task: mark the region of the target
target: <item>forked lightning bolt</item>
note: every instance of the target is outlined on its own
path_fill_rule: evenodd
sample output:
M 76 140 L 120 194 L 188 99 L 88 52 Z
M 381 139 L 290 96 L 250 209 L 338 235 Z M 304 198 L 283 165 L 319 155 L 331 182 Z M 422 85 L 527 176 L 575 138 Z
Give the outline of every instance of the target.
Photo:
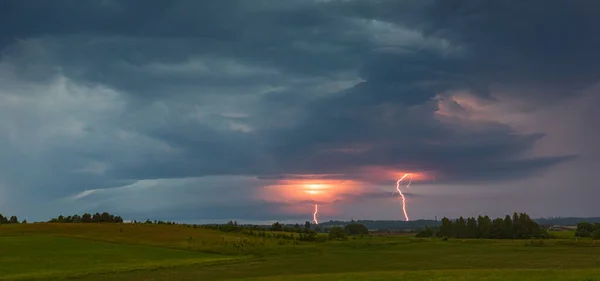
M 403 176 L 397 181 L 396 186 L 396 192 L 393 192 L 394 195 L 397 191 L 400 196 L 401 196 L 402 202 L 402 207 L 404 215 L 406 221 L 409 221 L 409 218 L 407 214 L 406 205 L 406 199 L 400 188 L 400 183 L 407 177 L 409 177 L 409 181 L 406 187 L 409 188 L 412 181 L 412 175 L 410 174 L 406 174 Z
M 313 215 L 313 220 L 315 224 L 319 224 L 318 221 L 317 217 L 318 215 L 318 206 L 319 205 L 315 204 L 315 207 Z

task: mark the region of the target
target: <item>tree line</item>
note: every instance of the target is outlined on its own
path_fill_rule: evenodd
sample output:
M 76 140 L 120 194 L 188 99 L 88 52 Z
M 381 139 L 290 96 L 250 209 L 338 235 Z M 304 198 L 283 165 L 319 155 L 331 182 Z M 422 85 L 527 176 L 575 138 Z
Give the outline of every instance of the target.
M 119 216 L 116 216 L 107 212 L 97 213 L 93 214 L 85 213 L 81 215 L 76 214 L 71 216 L 67 216 L 59 215 L 58 217 L 50 219 L 48 222 L 51 223 L 123 223 L 123 219 Z
M 325 221 L 319 224 L 323 228 L 328 228 L 336 226 L 344 226 L 351 223 L 358 223 L 363 225 L 374 232 L 410 232 L 416 229 L 422 229 L 429 225 L 429 226 L 437 224 L 435 220 L 429 220 L 420 219 L 416 220 L 407 221 L 389 220 L 355 220 L 345 221 L 335 220 Z
M 513 216 L 507 215 L 503 218 L 497 218 L 493 220 L 487 216 L 469 217 L 466 219 L 462 217 L 455 220 L 451 220 L 445 217 L 441 220 L 441 223 L 437 229 L 427 227 L 415 235 L 418 237 L 431 237 L 435 236 L 439 237 L 456 238 L 473 238 L 496 239 L 520 239 L 543 238 L 548 238 L 548 232 L 533 220 L 525 213 L 514 213 Z
M 0 214 L 0 224 L 12 224 L 27 223 L 26 219 L 20 222 L 17 216 L 10 216 L 10 217 Z
M 238 221 L 230 221 L 225 224 L 220 224 L 200 225 L 201 228 L 221 231 L 226 232 L 238 232 L 243 234 L 256 236 L 266 238 L 275 238 L 300 241 L 317 241 L 317 232 L 313 225 L 307 220 L 303 226 L 299 224 L 291 225 L 287 225 L 276 222 L 269 227 L 254 225 L 241 225 L 236 222 Z M 194 225 L 195 229 L 198 226 Z
M 329 228 L 327 236 L 318 236 L 318 232 L 321 232 L 321 228 L 317 225 L 313 225 L 307 220 L 302 227 L 300 224 L 288 225 L 276 222 L 269 227 L 254 225 L 240 225 L 235 221 L 230 221 L 225 224 L 220 224 L 202 225 L 201 228 L 216 230 L 226 232 L 239 232 L 243 234 L 269 238 L 275 238 L 302 241 L 322 241 L 322 238 L 327 238 L 330 240 L 346 240 L 348 236 L 361 235 L 367 235 L 370 231 L 362 224 L 355 222 L 350 223 L 343 227 L 336 226 Z M 194 228 L 198 227 L 194 224 Z
M 312 224 L 311 222 L 307 221 L 302 225 L 297 223 L 293 225 L 291 224 L 285 224 L 278 222 L 273 223 L 271 226 L 251 225 L 244 225 L 240 224 L 236 221 L 230 221 L 225 224 L 210 224 L 202 225 L 202 228 L 217 230 L 227 232 L 239 232 L 244 229 L 255 230 L 266 230 L 274 232 L 306 233 L 313 231 L 317 232 L 321 232 L 321 228 L 317 225 Z

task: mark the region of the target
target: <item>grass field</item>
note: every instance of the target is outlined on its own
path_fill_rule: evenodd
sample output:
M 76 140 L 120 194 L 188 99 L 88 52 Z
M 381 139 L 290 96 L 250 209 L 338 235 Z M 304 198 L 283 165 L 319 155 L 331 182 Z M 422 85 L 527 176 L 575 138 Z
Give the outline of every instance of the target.
M 356 238 L 339 242 L 296 242 L 220 232 L 174 225 L 86 224 L 28 224 L 28 225 L 0 225 L 0 280 L 226 280 L 478 280 L 600 280 L 600 241 L 576 239 L 569 233 L 560 233 L 557 239 L 540 241 L 518 240 L 462 240 L 418 239 L 406 236 Z

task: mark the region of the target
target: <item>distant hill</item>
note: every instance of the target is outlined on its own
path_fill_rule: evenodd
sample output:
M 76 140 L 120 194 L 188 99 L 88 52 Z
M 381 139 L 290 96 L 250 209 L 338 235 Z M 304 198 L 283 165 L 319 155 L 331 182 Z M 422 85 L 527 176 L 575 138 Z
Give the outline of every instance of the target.
M 427 227 L 425 226 L 434 227 L 439 223 L 434 220 L 417 220 L 409 221 L 383 220 L 358 220 L 354 222 L 360 223 L 364 225 L 371 231 L 381 230 L 396 231 L 407 231 L 421 229 Z M 353 221 L 329 221 L 327 222 L 323 222 L 319 224 L 320 227 L 325 228 L 336 226 L 345 226 Z
M 567 217 L 563 218 L 559 217 L 554 217 L 556 218 L 539 218 L 534 220 L 539 224 L 544 225 L 552 225 L 571 226 L 576 225 L 581 222 L 600 223 L 600 217 L 590 217 L 586 218 L 576 217 Z

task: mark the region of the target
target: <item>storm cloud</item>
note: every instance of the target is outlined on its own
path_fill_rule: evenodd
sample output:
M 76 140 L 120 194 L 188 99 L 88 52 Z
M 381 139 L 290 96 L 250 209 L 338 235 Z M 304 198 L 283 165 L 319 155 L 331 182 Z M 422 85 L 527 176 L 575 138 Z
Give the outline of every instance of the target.
M 409 192 L 417 216 L 470 215 L 474 212 L 499 213 L 523 210 L 538 215 L 591 215 L 599 209 L 573 207 L 596 193 L 597 183 L 591 168 L 600 155 L 594 141 L 599 139 L 594 120 L 600 120 L 596 107 L 600 74 L 600 35 L 593 29 L 600 24 L 596 12 L 600 7 L 597 1 L 344 1 L 291 0 L 139 1 L 40 1 L 8 0 L 0 3 L 0 212 L 47 220 L 49 213 L 112 211 L 129 218 L 285 220 L 311 216 L 290 211 L 286 199 L 257 197 L 264 186 L 302 175 L 361 180 L 364 193 L 343 195 L 336 215 L 400 217 L 393 196 L 394 178 L 377 178 L 364 172 L 370 168 L 430 174 L 430 179 Z M 454 195 L 456 205 L 432 207 L 441 193 Z M 468 199 L 481 196 L 504 198 L 495 207 Z M 556 208 L 555 201 L 567 194 L 577 194 L 570 207 Z M 360 212 L 350 206 L 358 201 L 379 210 Z M 378 203 L 389 190 L 388 208 Z M 566 191 L 558 187 L 577 182 Z M 530 204 L 536 193 L 542 201 Z

